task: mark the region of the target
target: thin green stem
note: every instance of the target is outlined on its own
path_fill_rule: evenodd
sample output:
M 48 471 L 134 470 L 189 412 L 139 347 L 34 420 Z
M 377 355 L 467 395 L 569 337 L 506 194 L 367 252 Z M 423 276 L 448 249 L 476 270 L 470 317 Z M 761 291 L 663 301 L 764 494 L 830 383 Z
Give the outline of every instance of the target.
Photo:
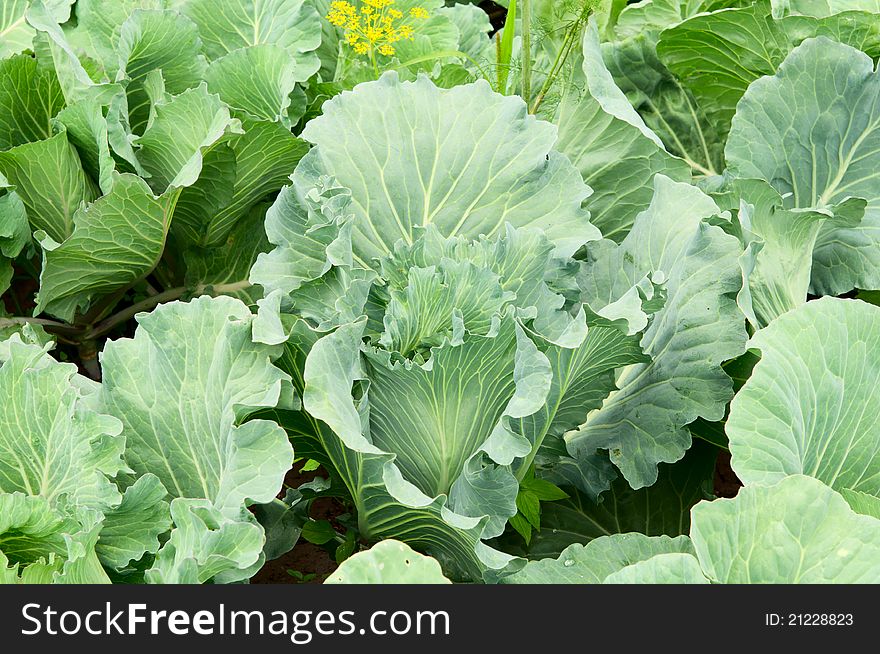
M 566 34 L 563 42 L 547 76 L 529 112 L 535 114 L 558 76 L 572 50 L 575 32 L 579 32 L 580 24 L 576 22 Z
M 527 104 L 530 102 L 531 94 L 531 0 L 522 0 L 521 6 L 522 10 L 522 96 Z
M 377 60 L 376 60 L 374 48 L 371 45 L 369 53 L 369 57 L 374 71 L 375 77 L 378 81 L 380 75 Z
M 338 82 L 342 77 L 341 73 L 345 66 L 344 41 L 340 38 L 338 45 L 337 59 L 332 82 Z
M 194 296 L 203 295 L 210 289 L 213 296 L 240 291 L 250 287 L 251 283 L 247 279 L 232 283 L 213 285 L 200 285 L 193 290 L 186 286 L 169 289 L 163 292 L 145 299 L 111 316 L 92 327 L 84 335 L 85 340 L 94 339 L 107 333 L 118 325 L 126 322 L 139 313 L 150 310 L 159 304 L 179 299 L 189 292 Z
M 82 333 L 82 328 L 70 325 L 60 322 L 48 319 L 25 317 L 0 317 L 0 328 L 29 324 L 42 326 L 49 332 L 73 336 L 78 335 Z

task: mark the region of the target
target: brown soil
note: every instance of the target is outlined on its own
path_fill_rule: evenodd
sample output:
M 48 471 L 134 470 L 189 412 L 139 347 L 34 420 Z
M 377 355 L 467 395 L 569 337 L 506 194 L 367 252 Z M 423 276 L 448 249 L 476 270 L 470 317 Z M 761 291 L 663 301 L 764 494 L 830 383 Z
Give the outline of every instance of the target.
M 261 584 L 322 583 L 326 577 L 336 569 L 337 564 L 331 554 L 322 547 L 301 539 L 291 551 L 275 560 L 270 561 L 251 579 L 251 583 Z M 342 529 L 337 520 L 338 516 L 346 512 L 345 506 L 334 498 L 319 498 L 314 500 L 310 508 L 310 516 L 316 520 L 327 519 L 338 530 Z M 302 463 L 297 463 L 286 476 L 285 483 L 289 486 L 296 487 L 319 476 L 327 476 L 322 469 L 305 473 L 301 469 Z M 304 582 L 291 575 L 288 570 L 298 571 L 305 576 L 314 574 L 315 577 Z
M 492 34 L 503 27 L 506 17 L 507 10 L 503 7 L 489 0 L 487 0 L 479 3 L 479 7 L 485 11 L 488 15 L 492 24 L 493 30 Z
M 325 550 L 320 547 L 306 541 L 300 540 L 292 551 L 268 563 L 251 579 L 251 583 L 258 584 L 284 584 L 307 583 L 318 584 L 323 582 L 326 577 L 336 569 L 337 564 Z M 301 582 L 289 574 L 288 570 L 298 571 L 304 575 L 315 574 L 315 577 L 305 582 Z
M 9 290 L 2 298 L 6 311 L 14 315 L 30 315 L 35 305 L 34 297 L 39 285 L 38 281 L 26 275 L 24 271 L 17 266 L 14 266 L 13 280 Z
M 729 452 L 725 450 L 721 450 L 716 461 L 714 477 L 714 492 L 717 497 L 726 498 L 731 498 L 736 496 L 739 490 L 743 485 L 732 469 L 730 464 L 731 456 Z

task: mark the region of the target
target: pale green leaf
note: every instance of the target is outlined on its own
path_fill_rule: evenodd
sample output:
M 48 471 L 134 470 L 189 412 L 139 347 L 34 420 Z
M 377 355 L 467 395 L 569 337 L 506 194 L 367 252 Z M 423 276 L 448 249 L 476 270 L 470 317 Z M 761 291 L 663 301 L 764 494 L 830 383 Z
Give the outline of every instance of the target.
M 31 49 L 35 30 L 27 23 L 26 14 L 29 6 L 36 3 L 26 0 L 5 0 L 0 11 L 0 58 L 4 58 L 12 54 Z M 41 2 L 59 23 L 66 22 L 70 17 L 73 0 L 45 0 Z
M 239 520 L 231 519 L 220 511 L 208 500 L 175 498 L 171 503 L 171 514 L 175 527 L 169 539 L 158 553 L 153 565 L 145 574 L 146 582 L 152 584 L 192 584 L 205 583 L 212 580 L 216 583 L 232 583 L 249 579 L 265 562 L 262 550 L 264 537 L 262 529 L 253 517 L 245 512 Z
M 327 579 L 324 583 L 333 584 L 446 584 L 451 583 L 444 575 L 438 562 L 413 550 L 404 543 L 389 539 L 376 544 L 369 550 L 355 554 L 342 563 Z
M 176 95 L 198 85 L 205 73 L 205 58 L 200 54 L 201 44 L 196 24 L 175 12 L 135 10 L 122 25 L 116 47 L 120 66 L 116 77 L 127 81 L 126 90 L 131 130 L 136 134 L 142 134 L 150 116 L 150 99 L 145 87 L 146 75 L 152 71 L 161 70 L 166 92 Z
M 173 498 L 207 499 L 215 510 L 235 521 L 239 519 L 246 501 L 267 503 L 275 497 L 292 462 L 292 450 L 283 430 L 268 420 L 252 420 L 238 425 L 241 408 L 275 407 L 288 377 L 270 363 L 271 348 L 251 342 L 251 313 L 243 303 L 232 298 L 203 296 L 188 303 L 172 302 L 140 316 L 135 338 L 108 342 L 102 354 L 103 382 L 101 392 L 107 409 L 122 420 L 127 446 L 125 460 L 138 474 L 155 473 Z
M 137 159 L 148 177 L 149 183 L 155 194 L 162 194 L 169 189 L 189 186 L 196 182 L 201 171 L 204 151 L 222 137 L 228 130 L 234 132 L 239 130 L 238 122 L 230 118 L 229 111 L 216 95 L 209 94 L 204 83 L 197 87 L 158 102 L 154 107 L 155 115 L 142 135 L 134 140 Z
M 80 506 L 100 509 L 117 504 L 121 497 L 110 479 L 125 468 L 121 458 L 126 441 L 120 437 L 120 422 L 113 417 L 96 412 L 83 400 L 76 377 L 76 366 L 57 362 L 46 354 L 47 348 L 24 343 L 17 334 L 4 344 L 8 358 L 0 367 L 0 394 L 4 399 L 0 412 L 0 493 L 19 492 L 53 501 L 66 497 Z
M 103 584 L 111 583 L 100 563 L 95 549 L 102 523 L 102 515 L 96 511 L 79 510 L 76 518 L 64 515 L 53 509 L 45 499 L 15 493 L 0 495 L 0 583 L 49 584 Z
M 820 17 L 825 17 L 841 12 L 854 10 L 870 12 L 875 14 L 880 13 L 880 2 L 876 0 L 772 0 L 773 11 L 775 16 L 792 15 L 802 15 Z
M 601 58 L 595 24 L 591 20 L 584 37 L 582 68 L 586 83 L 582 93 L 571 90 L 564 94 L 557 108 L 554 121 L 559 127 L 559 137 L 555 147 L 570 158 L 594 192 L 587 205 L 591 212 L 591 220 L 602 232 L 604 237 L 619 242 L 631 227 L 635 216 L 649 205 L 653 192 L 653 178 L 658 172 L 678 181 L 689 181 L 690 169 L 685 162 L 669 154 L 654 133 L 649 130 L 611 78 Z M 571 80 L 572 85 L 580 80 L 581 75 L 576 71 Z
M 362 421 L 368 421 L 366 402 L 353 402 L 351 385 L 364 376 L 360 357 L 363 322 L 345 325 L 322 338 L 299 320 L 287 345 L 287 355 L 281 360 L 294 369 L 304 369 L 303 403 L 309 415 L 293 413 L 283 421 L 297 443 L 302 443 L 312 457 L 317 457 L 342 478 L 352 494 L 358 517 L 359 533 L 368 539 L 398 538 L 438 559 L 448 577 L 458 580 L 480 579 L 486 570 L 503 568 L 512 558 L 484 545 L 480 540 L 487 518 L 469 518 L 450 511 L 443 496 L 430 498 L 404 478 L 394 461 L 394 454 L 384 453 L 372 443 L 362 428 Z
M 767 180 L 786 198 L 787 207 L 831 209 L 849 198 L 862 198 L 868 202 L 863 221 L 856 227 L 841 226 L 830 220 L 820 232 L 813 260 L 812 289 L 814 293 L 836 295 L 856 287 L 873 288 L 880 286 L 880 182 L 877 171 L 880 142 L 880 78 L 870 57 L 852 47 L 821 37 L 806 40 L 791 52 L 774 76 L 762 78 L 751 85 L 737 107 L 725 153 L 728 165 L 734 175 Z
M 691 537 L 704 574 L 712 581 L 718 583 L 765 583 L 784 584 L 807 583 L 878 583 L 880 579 L 880 520 L 853 512 L 842 497 L 816 479 L 797 475 L 787 477 L 774 486 L 746 485 L 734 499 L 722 499 L 698 504 L 692 511 Z
M 807 304 L 778 318 L 751 339 L 749 346 L 761 351 L 761 360 L 733 402 L 726 429 L 729 437 L 733 468 L 746 484 L 772 484 L 789 475 L 809 475 L 838 490 L 847 488 L 880 497 L 880 416 L 870 408 L 875 390 L 880 384 L 880 352 L 873 344 L 880 325 L 880 309 L 862 301 L 825 298 Z
M 321 18 L 312 6 L 303 0 L 229 0 L 220 5 L 213 0 L 188 0 L 181 10 L 198 25 L 206 55 L 212 61 L 241 48 L 269 43 L 278 45 L 286 49 L 297 62 L 297 66 L 303 69 L 303 80 L 319 69 L 319 60 L 314 52 L 321 42 Z
M 657 48 L 659 57 L 668 68 L 685 83 L 709 118 L 726 135 L 737 104 L 750 84 L 763 75 L 773 75 L 791 50 L 805 39 L 822 35 L 853 46 L 876 56 L 880 53 L 880 32 L 876 28 L 877 17 L 866 12 L 851 11 L 821 19 L 792 15 L 777 20 L 771 16 L 769 0 L 764 0 L 742 8 L 724 10 L 695 16 L 662 32 Z M 851 3 L 846 9 L 856 9 Z
M 777 317 L 806 302 L 809 290 L 813 251 L 821 228 L 831 214 L 825 211 L 797 209 L 783 209 L 783 200 L 772 188 L 757 180 L 747 180 L 748 184 L 761 184 L 760 193 L 766 194 L 770 201 L 759 201 L 752 205 L 741 199 L 738 214 L 746 250 L 740 259 L 745 282 L 737 298 L 741 309 L 757 329 L 763 328 Z M 750 200 L 753 196 L 747 192 Z
M 710 583 L 703 574 L 697 560 L 693 555 L 684 553 L 668 553 L 657 555 L 646 560 L 632 564 L 606 577 L 603 583 L 608 584 L 706 584 Z
M 146 474 L 125 490 L 120 504 L 106 512 L 96 549 L 99 558 L 103 564 L 116 570 L 121 570 L 131 562 L 140 560 L 147 553 L 154 554 L 159 550 L 160 544 L 159 537 L 171 528 L 171 519 L 168 502 L 164 501 L 167 493 L 156 475 Z
M 216 213 L 206 214 L 202 222 L 202 232 L 199 244 L 209 247 L 220 246 L 236 228 L 237 222 L 246 217 L 255 204 L 275 193 L 287 183 L 291 173 L 309 149 L 307 143 L 296 137 L 284 125 L 262 121 L 244 121 L 244 133 L 231 136 L 228 141 L 235 158 L 235 175 L 232 188 L 232 197 Z
M 53 136 L 52 120 L 64 106 L 64 99 L 56 76 L 53 71 L 44 69 L 38 66 L 36 59 L 27 54 L 22 54 L 0 61 L 0 150 L 4 150 L 28 143 L 44 140 Z
M 744 320 L 731 295 L 740 289 L 741 277 L 738 261 L 740 250 L 737 240 L 703 221 L 720 212 L 714 202 L 695 187 L 655 176 L 655 195 L 649 208 L 637 217 L 632 230 L 619 246 L 598 251 L 595 260 L 588 262 L 580 279 L 586 301 L 594 310 L 623 296 L 646 275 L 665 278 L 666 301 L 642 336 L 641 347 L 652 361 L 626 367 L 616 375 L 618 389 L 579 428 L 565 435 L 568 449 L 576 459 L 593 455 L 597 448 L 610 450 L 611 459 L 634 489 L 650 485 L 657 479 L 656 463 L 678 461 L 692 442 L 686 425 L 701 417 L 711 421 L 723 419 L 726 404 L 733 396 L 732 383 L 720 364 L 743 353 L 746 339 Z
M 36 311 L 49 313 L 71 323 L 77 311 L 87 309 L 94 299 L 126 287 L 150 273 L 162 257 L 175 197 L 155 198 L 146 183 L 136 176 L 126 174 L 117 177 L 110 192 L 74 215 L 74 232 L 61 245 L 43 240 L 44 256 Z
M 80 161 L 84 170 L 91 180 L 97 181 L 102 193 L 109 193 L 113 184 L 116 163 L 112 156 L 110 146 L 110 128 L 104 114 L 104 107 L 96 100 L 86 98 L 67 106 L 56 117 L 56 121 L 66 129 L 69 142 L 74 146 L 80 157 Z
M 565 549 L 558 558 L 529 562 L 519 571 L 502 579 L 502 583 L 525 584 L 601 584 L 610 576 L 636 563 L 648 560 L 656 555 L 673 553 L 691 554 L 694 548 L 686 536 L 671 538 L 666 536 L 652 537 L 637 533 L 628 533 L 598 538 L 585 545 L 574 544 Z
M 77 49 L 99 64 L 104 75 L 109 79 L 114 79 L 121 63 L 116 50 L 123 24 L 137 10 L 161 10 L 172 7 L 176 0 L 76 0 L 76 27 L 65 28 L 69 40 Z
M 309 191 L 303 198 L 293 185 L 284 187 L 266 215 L 265 228 L 269 241 L 276 247 L 268 253 L 259 255 L 250 275 L 251 281 L 264 287 L 267 293 L 275 291 L 288 295 L 301 288 L 304 283 L 321 278 L 334 266 L 351 266 L 351 229 L 350 192 L 326 180 L 323 184 Z M 302 294 L 297 294 L 296 303 L 302 309 Z M 363 307 L 363 302 L 352 319 L 356 318 Z M 335 313 L 335 308 L 326 312 L 327 317 Z
M 224 102 L 234 109 L 245 112 L 253 118 L 274 122 L 285 120 L 290 102 L 290 96 L 297 82 L 305 81 L 309 75 L 298 69 L 297 63 L 281 45 L 266 43 L 236 50 L 212 62 L 208 68 L 206 75 L 209 90 L 219 95 Z
M 880 519 L 880 498 L 860 491 L 855 491 L 848 489 L 841 489 L 841 494 L 853 510 L 857 513 Z
M 439 89 L 424 75 L 414 82 L 401 82 L 395 73 L 386 73 L 378 82 L 366 83 L 323 104 L 323 115 L 309 122 L 302 137 L 317 145 L 301 163 L 294 180 L 302 192 L 314 186 L 320 175 L 333 175 L 341 186 L 351 189 L 354 214 L 353 249 L 357 261 L 364 267 L 372 267 L 372 260 L 389 253 L 398 239 L 413 243 L 416 228 L 434 224 L 442 235 L 473 239 L 482 234 L 491 237 L 510 224 L 516 227 L 541 227 L 562 256 L 570 256 L 584 243 L 599 236 L 580 205 L 590 192 L 566 158 L 550 150 L 556 137 L 555 127 L 529 116 L 521 99 L 494 94 L 484 81 L 451 89 Z
M 78 153 L 68 140 L 66 131 L 62 131 L 46 140 L 25 144 L 0 153 L 0 174 L 5 176 L 25 205 L 32 230 L 42 230 L 55 241 L 61 242 L 72 234 L 74 226 L 74 213 L 85 203 L 92 202 L 97 196 L 97 188 L 84 172 Z

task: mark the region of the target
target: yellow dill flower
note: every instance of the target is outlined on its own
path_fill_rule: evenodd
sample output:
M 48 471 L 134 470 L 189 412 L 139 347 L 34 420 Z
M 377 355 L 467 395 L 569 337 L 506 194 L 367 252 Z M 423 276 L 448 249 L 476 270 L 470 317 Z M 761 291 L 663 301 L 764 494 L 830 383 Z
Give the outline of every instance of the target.
M 334 0 L 330 5 L 326 18 L 332 25 L 345 31 L 343 39 L 358 55 L 369 55 L 374 67 L 378 71 L 375 54 L 392 57 L 397 52 L 393 44 L 404 39 L 413 41 L 415 29 L 411 23 L 412 19 L 423 20 L 430 16 L 423 7 L 412 7 L 406 15 L 403 11 L 392 7 L 396 0 L 358 0 L 357 6 L 353 3 L 341 0 Z

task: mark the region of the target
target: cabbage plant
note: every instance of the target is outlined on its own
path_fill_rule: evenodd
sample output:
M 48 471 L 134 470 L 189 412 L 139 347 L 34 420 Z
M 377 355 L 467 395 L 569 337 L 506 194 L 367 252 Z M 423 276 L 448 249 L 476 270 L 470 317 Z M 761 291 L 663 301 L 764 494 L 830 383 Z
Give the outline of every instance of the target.
M 880 80 L 877 2 L 647 0 L 638 3 L 534 2 L 534 14 L 511 13 L 499 34 L 475 3 L 403 0 L 221 0 L 13 0 L 0 15 L 0 581 L 7 583 L 241 583 L 252 579 L 304 540 L 321 547 L 338 565 L 327 583 L 880 583 L 880 421 L 872 408 L 880 375 Z M 314 516 L 317 497 L 336 507 L 328 521 Z

